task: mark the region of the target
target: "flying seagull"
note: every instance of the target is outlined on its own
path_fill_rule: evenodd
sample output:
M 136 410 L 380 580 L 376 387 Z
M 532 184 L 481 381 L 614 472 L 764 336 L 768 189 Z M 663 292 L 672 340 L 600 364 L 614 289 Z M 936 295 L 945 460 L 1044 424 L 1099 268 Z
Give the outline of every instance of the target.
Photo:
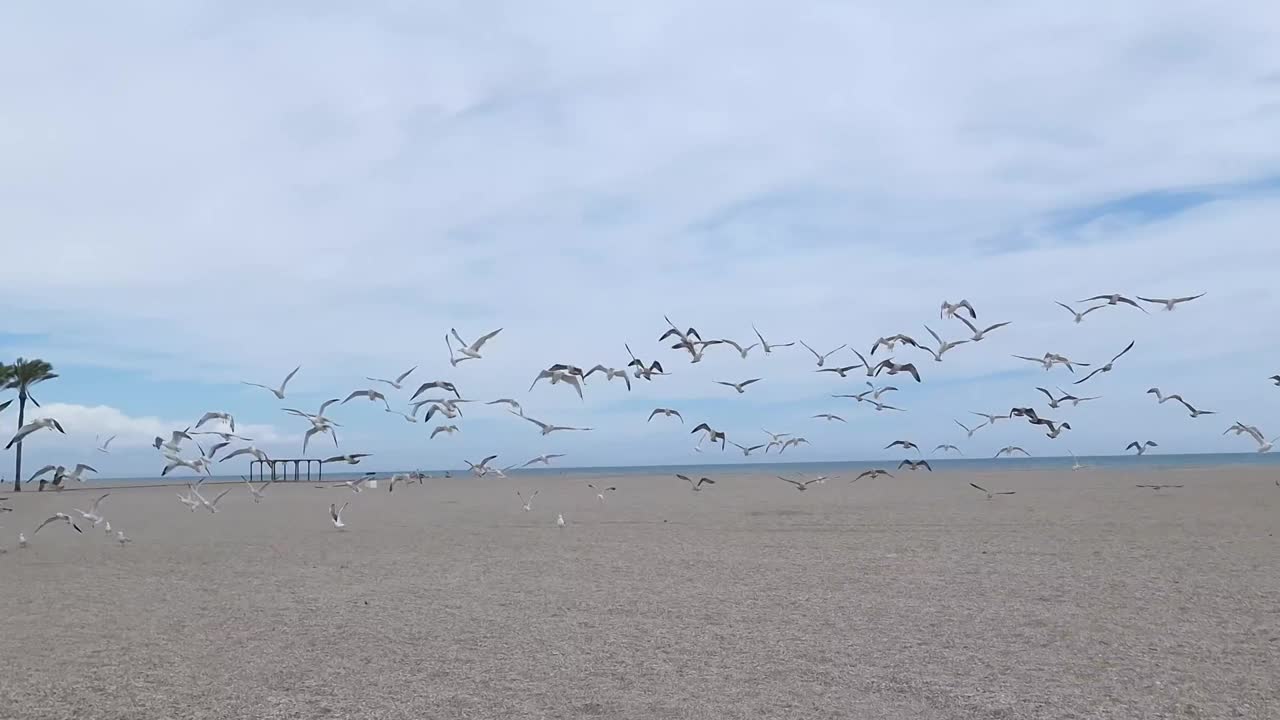
M 1141 442 L 1135 441 L 1126 446 L 1125 450 L 1136 449 L 1138 455 L 1140 456 L 1144 454 L 1148 448 L 1154 447 L 1158 447 L 1158 443 L 1148 440 L 1147 441 Z
M 530 513 L 533 499 L 538 494 L 539 490 L 535 489 L 527 500 L 524 498 L 518 490 L 516 492 L 522 503 L 522 511 Z
M 949 451 L 953 451 L 963 456 L 963 452 L 956 446 L 951 444 L 941 444 L 934 448 L 935 453 L 941 450 L 944 452 Z
M 365 397 L 371 402 L 375 402 L 381 400 L 388 409 L 390 407 L 384 394 L 376 390 L 370 389 L 360 390 L 351 392 L 342 402 L 342 405 L 358 397 Z
M 434 428 L 429 437 L 429 439 L 434 439 L 438 434 L 443 433 L 451 435 L 459 431 L 457 424 L 451 424 L 449 425 L 440 425 Z
M 823 419 L 829 421 L 847 422 L 845 419 L 837 415 L 829 413 L 820 413 L 812 416 L 812 419 Z
M 1189 302 L 1204 296 L 1205 292 L 1197 295 L 1164 299 L 1154 298 L 1137 297 L 1138 300 L 1149 303 L 1159 305 L 1163 305 L 1165 311 L 1173 311 L 1178 304 Z
M 491 455 L 486 457 L 478 464 L 465 461 L 472 472 L 478 476 L 482 477 L 493 469 L 488 466 L 488 463 L 497 458 L 497 455 Z
M 782 343 L 770 343 L 764 339 L 759 330 L 757 330 L 753 323 L 752 328 L 758 338 L 760 346 L 765 354 L 771 354 L 774 348 L 791 347 L 795 344 L 794 342 Z
M 266 453 L 250 445 L 249 447 L 241 448 L 229 454 L 219 462 L 223 462 L 242 455 L 250 455 L 260 462 L 269 462 L 270 459 Z
M 734 444 L 738 449 L 742 450 L 744 456 L 749 456 L 754 451 L 766 447 L 765 443 L 751 446 L 744 446 L 735 442 L 729 441 L 729 444 Z
M 895 350 L 897 344 L 900 343 L 914 347 L 919 348 L 919 344 L 912 338 L 903 334 L 899 333 L 892 336 L 878 338 L 872 346 L 869 355 L 874 356 L 878 348 L 885 347 L 887 351 L 891 352 Z
M 1116 355 L 1106 364 L 1092 371 L 1083 378 L 1072 383 L 1077 385 L 1087 381 L 1095 375 L 1102 373 L 1107 373 L 1111 371 L 1115 362 L 1134 347 L 1135 341 L 1131 341 L 1126 348 Z
M 979 329 L 972 323 L 961 315 L 958 318 L 972 331 L 973 335 L 970 339 L 974 342 L 979 342 L 985 338 L 987 334 L 997 329 L 1012 324 L 1007 321 L 994 324 L 983 329 Z
M 816 359 L 818 367 L 823 367 L 826 360 L 829 356 L 842 349 L 848 346 L 844 344 L 824 354 L 818 352 L 801 340 L 800 344 L 812 353 Z
M 1205 415 L 1217 414 L 1216 411 L 1201 410 L 1196 408 L 1182 398 L 1178 398 L 1178 402 L 1184 406 L 1189 411 L 1190 417 L 1195 418 Z
M 713 443 L 718 440 L 721 442 L 723 451 L 728 438 L 724 432 L 712 429 L 706 422 L 701 423 L 691 431 L 691 434 L 696 434 L 703 431 L 707 434 L 701 439 L 709 440 Z
M 1082 311 L 1077 311 L 1068 305 L 1061 302 L 1055 301 L 1055 304 L 1065 309 L 1073 315 L 1073 321 L 1077 324 L 1081 323 L 1086 315 L 1101 308 L 1106 307 L 1107 304 L 1091 306 Z
M 801 481 L 794 480 L 778 475 L 777 478 L 794 486 L 799 491 L 804 491 L 808 489 L 808 486 L 819 481 L 817 479 L 813 479 L 801 482 Z
M 51 429 L 63 434 L 67 434 L 57 420 L 52 418 L 40 418 L 20 427 L 4 448 L 9 450 L 16 444 L 22 443 L 26 437 L 39 430 L 44 429 Z
M 729 345 L 739 352 L 742 359 L 747 359 L 750 350 L 758 346 L 759 342 L 744 346 L 732 340 L 726 339 L 712 340 L 712 343 Z
M 352 465 L 358 464 L 362 459 L 370 456 L 370 453 L 353 453 L 331 457 L 321 461 L 323 463 L 336 463 L 340 462 Z
M 379 382 L 387 384 L 397 390 L 402 389 L 402 385 L 404 380 L 417 369 L 417 365 L 405 371 L 399 375 L 393 380 L 371 377 L 366 376 L 366 379 L 375 382 Z
M 921 379 L 918 371 L 913 363 L 897 364 L 891 358 L 884 360 L 875 367 L 875 375 L 878 376 L 882 370 L 887 370 L 887 375 L 895 375 L 901 373 L 908 373 L 919 383 Z
M 58 522 L 65 522 L 79 533 L 83 532 L 73 520 L 70 515 L 61 512 L 57 512 L 45 520 L 34 530 L 32 536 L 38 533 L 40 529 L 51 523 Z
M 335 503 L 331 503 L 330 508 L 330 518 L 335 528 L 342 531 L 346 526 L 342 518 L 342 514 L 348 506 L 349 502 L 343 504 L 342 508 L 338 508 Z
M 976 320 L 977 316 L 975 311 L 969 301 L 964 299 L 954 304 L 944 300 L 941 305 L 940 314 L 940 319 L 951 319 L 957 317 L 957 311 L 961 309 L 968 310 L 970 317 Z
M 957 420 L 952 421 L 966 431 L 968 438 L 972 438 L 974 434 L 980 429 L 988 425 L 990 423 L 983 423 L 976 426 L 972 429 Z
M 1141 310 L 1145 313 L 1146 310 L 1132 300 L 1120 294 L 1107 294 L 1099 295 L 1076 301 L 1079 302 L 1106 301 L 1106 305 L 1116 305 L 1120 303 L 1126 304 Z
M 932 473 L 931 465 L 925 460 L 914 461 L 907 459 L 900 462 L 898 469 L 905 467 L 911 471 L 915 471 L 922 467 Z
M 919 446 L 913 442 L 904 440 L 896 440 L 885 446 L 885 449 L 890 449 L 894 447 L 899 446 L 905 450 L 914 449 L 920 452 Z
M 893 477 L 893 475 L 885 469 L 875 469 L 864 471 L 857 476 L 850 482 L 854 482 L 865 477 L 871 479 L 881 476 Z
M 557 431 L 590 431 L 594 428 L 585 427 L 587 428 L 566 426 L 560 426 L 542 422 L 527 416 L 518 416 L 536 425 L 540 428 L 542 436 L 545 436 Z
M 811 444 L 805 437 L 794 437 L 786 440 L 782 443 L 778 453 L 781 454 L 789 447 L 795 446 L 797 447 L 801 444 Z
M 820 373 L 833 373 L 838 375 L 842 378 L 847 377 L 847 373 L 852 370 L 862 367 L 861 365 L 851 365 L 851 366 L 828 368 L 822 368 L 814 371 Z
M 229 427 L 231 432 L 235 432 L 235 419 L 230 413 L 222 412 L 206 412 L 195 425 L 194 428 L 199 428 L 207 422 L 214 420 L 220 420 L 226 423 Z
M 587 487 L 597 491 L 597 500 L 602 503 L 605 501 L 605 497 L 604 493 L 618 490 L 616 486 L 611 486 L 603 488 L 598 488 L 591 483 L 586 483 Z
M 714 381 L 718 384 L 733 388 L 740 394 L 744 394 L 746 387 L 761 380 L 761 378 L 755 378 L 736 383 L 724 381 Z
M 971 482 L 970 486 L 986 494 L 987 499 L 990 500 L 995 496 L 1000 495 L 1009 495 L 1016 494 L 1016 491 L 1007 491 L 993 492 L 976 484 Z
M 564 454 L 543 454 L 528 461 L 519 467 L 527 467 L 534 464 L 542 464 L 548 466 L 550 465 L 550 461 L 554 459 L 564 457 Z
M 529 389 L 531 391 L 538 381 L 545 378 L 550 380 L 551 385 L 563 383 L 573 387 L 582 400 L 583 396 L 581 382 L 576 374 L 565 370 L 555 369 L 547 369 L 540 372 L 535 378 Z
M 943 341 L 939 335 L 926 325 L 925 328 L 938 344 L 938 348 L 935 350 L 926 346 L 919 346 L 930 352 L 933 356 L 936 362 L 941 362 L 944 354 L 948 351 L 960 345 L 970 342 L 970 340 L 964 339 L 953 341 Z
M 1012 457 L 1014 453 L 1021 452 L 1025 457 L 1030 457 L 1029 453 L 1020 447 L 1016 446 L 1006 446 L 998 451 L 994 457 L 999 457 L 1004 455 Z
M 85 520 L 91 522 L 94 527 L 105 520 L 99 509 L 102 502 L 111 493 L 105 493 L 95 500 L 92 504 L 89 512 L 78 509 L 72 509 L 77 513 Z
M 117 436 L 113 435 L 109 437 L 97 447 L 97 451 L 105 454 L 109 454 L 109 446 L 114 440 Z
M 254 487 L 254 486 L 247 477 L 242 476 L 242 478 L 246 484 L 247 488 L 251 494 L 256 505 L 258 503 L 264 498 L 266 489 L 273 481 L 269 479 L 263 482 L 260 487 Z
M 508 405 L 511 411 L 517 414 L 523 415 L 523 409 L 519 402 L 508 398 L 502 398 L 496 400 L 483 403 L 487 405 L 504 404 Z
M 261 384 L 242 381 L 242 384 L 248 385 L 265 389 L 271 392 L 280 400 L 285 400 L 285 389 L 287 385 L 294 376 L 300 369 L 299 365 L 285 377 L 278 389 L 266 386 Z
M 983 417 L 986 419 L 985 425 L 990 425 L 994 426 L 997 420 L 1010 419 L 1011 415 L 1010 414 L 996 415 L 973 411 L 968 411 L 972 414 Z
M 607 381 L 611 381 L 614 379 L 623 379 L 628 391 L 632 389 L 630 378 L 625 370 L 620 370 L 598 364 L 585 373 L 584 379 L 597 372 L 603 373 Z
M 502 328 L 495 330 L 480 337 L 473 343 L 469 344 L 465 342 L 455 329 L 451 328 L 450 333 L 460 344 L 457 350 L 458 357 L 454 357 L 454 350 L 450 343 L 451 364 L 456 367 L 458 363 L 471 359 L 481 359 L 481 348 L 489 341 L 501 332 Z M 448 345 L 448 336 L 445 337 Z
M 703 484 L 712 485 L 716 482 L 706 477 L 702 477 L 698 480 L 696 482 L 689 477 L 682 474 L 675 474 L 676 477 L 689 483 L 693 491 L 700 492 Z
M 651 413 L 647 421 L 648 422 L 652 420 L 657 415 L 662 415 L 666 417 L 670 417 L 674 416 L 678 418 L 683 425 L 683 417 L 677 410 L 665 408 L 655 408 Z

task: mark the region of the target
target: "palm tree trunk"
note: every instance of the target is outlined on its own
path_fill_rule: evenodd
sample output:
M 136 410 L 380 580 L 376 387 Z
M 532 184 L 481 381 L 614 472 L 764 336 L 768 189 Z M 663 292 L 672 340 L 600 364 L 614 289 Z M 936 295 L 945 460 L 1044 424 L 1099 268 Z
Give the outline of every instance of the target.
M 15 453 L 15 465 L 14 492 L 21 492 L 22 454 L 23 443 L 19 442 L 16 446 Z M 27 399 L 26 391 L 20 391 L 19 396 L 19 405 L 18 426 L 19 430 L 25 423 L 25 406 Z

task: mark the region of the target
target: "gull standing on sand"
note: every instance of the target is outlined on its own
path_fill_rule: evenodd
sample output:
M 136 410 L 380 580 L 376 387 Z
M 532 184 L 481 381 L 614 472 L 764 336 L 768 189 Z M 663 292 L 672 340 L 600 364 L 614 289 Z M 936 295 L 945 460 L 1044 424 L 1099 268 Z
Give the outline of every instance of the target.
M 97 451 L 101 453 L 108 454 L 110 453 L 109 448 L 110 444 L 116 439 L 117 435 L 113 435 L 109 437 L 96 448 Z
M 755 378 L 736 383 L 725 381 L 714 381 L 718 384 L 733 388 L 740 394 L 744 394 L 746 386 L 759 382 L 762 378 Z
M 987 499 L 990 500 L 995 496 L 1000 495 L 1009 495 L 1016 494 L 1016 491 L 1008 491 L 992 492 L 983 487 L 971 482 L 970 486 L 986 494 Z
M 456 354 L 462 356 L 455 359 L 454 349 L 448 342 L 448 335 L 446 340 L 450 348 L 450 362 L 455 367 L 461 362 L 472 359 L 482 359 L 481 350 L 483 346 L 501 332 L 502 328 L 495 330 L 480 337 L 472 344 L 467 344 L 453 327 L 449 333 L 460 343 Z
M 1144 455 L 1148 448 L 1158 447 L 1158 443 L 1148 440 L 1147 441 L 1141 442 L 1135 441 L 1126 446 L 1125 450 L 1136 449 L 1138 456 Z
M 535 489 L 527 500 L 521 495 L 520 491 L 516 491 L 518 497 L 522 503 L 522 512 L 530 512 L 533 499 L 538 494 L 539 490 Z
M 1055 301 L 1055 304 L 1065 309 L 1073 315 L 1073 322 L 1077 324 L 1082 323 L 1085 316 L 1090 313 L 1107 306 L 1104 304 L 1091 306 L 1082 311 L 1077 311 L 1068 305 L 1061 302 Z
M 1131 350 L 1134 347 L 1135 341 L 1131 341 L 1126 348 L 1116 355 L 1108 362 L 1104 365 L 1092 371 L 1083 378 L 1074 382 L 1073 384 L 1080 384 L 1087 381 L 1094 376 L 1100 373 L 1108 373 L 1112 370 L 1114 362 Z
M 973 342 L 979 342 L 985 338 L 988 333 L 1000 328 L 1012 324 L 1009 321 L 997 323 L 982 329 L 978 328 L 961 314 L 956 317 L 970 329 L 973 334 L 970 340 Z
M 702 477 L 698 480 L 696 482 L 689 477 L 682 474 L 678 474 L 674 475 L 679 479 L 683 480 L 690 484 L 691 488 L 694 492 L 701 492 L 703 484 L 712 485 L 716 482 L 706 477 Z
M 342 518 L 342 514 L 350 503 L 346 502 L 339 509 L 334 502 L 330 504 L 330 519 L 336 529 L 343 530 L 346 526 L 346 525 Z
M 975 311 L 969 301 L 963 299 L 954 304 L 944 300 L 941 305 L 940 314 L 940 319 L 954 319 L 957 315 L 957 311 L 961 309 L 967 309 L 971 318 L 976 320 L 977 316 Z
M 300 369 L 299 365 L 285 377 L 278 389 L 266 386 L 261 384 L 242 381 L 242 384 L 262 388 L 267 390 L 274 394 L 280 400 L 285 400 L 285 389 L 289 382 L 296 374 Z
M 122 547 L 128 543 L 132 542 L 132 539 L 127 537 L 123 531 L 116 531 L 116 540 L 118 543 Z
M 20 549 L 25 549 L 28 544 L 27 540 L 25 536 L 22 532 L 19 532 L 18 537 L 18 545 Z
M 57 420 L 52 418 L 39 418 L 19 428 L 15 435 L 10 440 L 4 449 L 10 449 L 16 444 L 22 443 L 26 437 L 39 430 L 44 429 L 51 429 L 63 434 L 67 434 Z
M 564 528 L 566 524 L 562 514 L 558 514 L 556 524 L 558 528 Z
M 997 458 L 1003 455 L 1011 457 L 1016 453 L 1020 452 L 1026 457 L 1030 457 L 1030 454 L 1022 448 L 1017 446 L 1007 446 L 1002 448 L 993 456 Z
M 801 340 L 800 344 L 816 357 L 816 363 L 818 367 L 823 367 L 827 358 L 836 352 L 847 347 L 846 343 L 824 354 L 818 352 Z
M 417 369 L 416 364 L 415 366 L 397 376 L 394 380 L 391 380 L 366 376 L 366 379 L 374 382 L 378 382 L 386 384 L 397 390 L 402 390 L 402 385 L 404 380 Z
M 1164 311 L 1173 311 L 1178 304 L 1189 302 L 1204 296 L 1207 293 L 1201 293 L 1196 295 L 1190 296 L 1162 299 L 1156 298 L 1147 298 L 1138 296 L 1137 299 L 1144 302 L 1164 306 Z

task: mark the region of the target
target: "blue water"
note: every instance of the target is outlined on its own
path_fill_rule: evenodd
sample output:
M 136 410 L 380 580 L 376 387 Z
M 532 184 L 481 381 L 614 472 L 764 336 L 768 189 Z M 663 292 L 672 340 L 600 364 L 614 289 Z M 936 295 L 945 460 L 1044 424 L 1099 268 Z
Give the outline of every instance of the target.
M 589 477 L 675 474 L 763 474 L 810 473 L 847 474 L 875 468 L 896 469 L 899 460 L 857 461 L 678 464 L 666 465 L 532 468 L 508 471 L 509 476 L 534 477 Z M 1134 456 L 1079 456 L 1079 462 L 1091 469 L 1144 471 L 1178 469 L 1213 468 L 1228 466 L 1257 467 L 1273 467 L 1280 471 L 1280 453 L 1249 453 L 1207 454 L 1173 454 Z M 953 458 L 927 458 L 935 471 L 982 472 L 1068 470 L 1072 464 L 1071 457 Z M 161 478 L 100 478 L 115 484 L 178 484 L 196 481 L 196 475 Z M 350 479 L 362 475 L 364 470 L 334 470 L 324 473 L 323 479 L 329 481 Z M 454 477 L 467 477 L 467 470 L 422 470 L 434 477 L 443 477 L 447 471 Z M 239 481 L 237 476 L 213 476 L 207 482 Z M 402 470 L 377 470 L 378 477 L 385 477 L 394 472 L 409 472 Z

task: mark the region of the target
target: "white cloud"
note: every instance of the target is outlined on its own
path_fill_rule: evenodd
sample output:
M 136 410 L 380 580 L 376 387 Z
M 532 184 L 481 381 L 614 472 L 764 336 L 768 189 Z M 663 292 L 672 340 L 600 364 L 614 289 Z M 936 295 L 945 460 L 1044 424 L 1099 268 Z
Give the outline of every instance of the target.
M 687 437 L 640 447 L 639 427 L 619 421 L 644 404 L 697 402 L 747 429 L 776 414 L 811 415 L 830 387 L 800 353 L 737 365 L 715 357 L 693 368 L 656 343 L 663 313 L 717 335 L 748 338 L 752 321 L 777 338 L 865 348 L 883 332 L 921 332 L 943 297 L 971 297 L 986 318 L 1014 320 L 1008 332 L 923 366 L 929 383 L 911 391 L 912 414 L 868 427 L 938 431 L 924 416 L 958 396 L 1005 406 L 1023 391 L 991 380 L 959 384 L 1007 368 L 1008 354 L 1054 350 L 1094 360 L 1138 338 L 1126 397 L 1166 372 L 1231 407 L 1263 414 L 1254 395 L 1207 360 L 1253 372 L 1280 341 L 1258 332 L 1280 309 L 1270 270 L 1280 265 L 1272 230 L 1280 218 L 1277 192 L 1228 197 L 1147 225 L 1121 211 L 1081 225 L 1062 224 L 1065 214 L 1153 191 L 1214 189 L 1280 175 L 1274 76 L 1280 68 L 1280 12 L 1265 2 L 1220 9 L 1152 2 L 1080 5 L 1025 3 L 947 9 L 933 4 L 841 5 L 704 2 L 585 10 L 581 3 L 363 10 L 353 15 L 187 3 L 138 25 L 128 4 L 81 26 L 39 8 L 0 29 L 2 66 L 42 68 L 13 80 L 1 135 L 0 212 L 5 224 L 6 262 L 39 272 L 12 273 L 0 288 L 5 331 L 42 334 L 13 345 L 73 365 L 107 365 L 183 382 L 274 381 L 301 362 L 296 390 L 310 402 L 419 363 L 419 376 L 451 377 L 475 397 L 518 393 L 538 416 L 600 427 L 596 437 L 560 440 L 584 455 L 632 445 L 628 461 L 683 458 Z M 537 368 L 555 361 L 625 363 L 622 342 L 680 373 L 632 394 L 593 384 L 587 404 L 546 387 L 523 394 Z M 1132 317 L 1107 311 L 1074 328 L 1051 303 L 1113 290 L 1158 294 L 1208 290 L 1207 298 L 1170 316 Z M 483 437 L 477 410 L 453 445 L 424 444 L 431 455 L 543 448 L 500 421 Z M 420 454 L 419 426 L 352 426 L 342 438 L 411 462 Z M 449 368 L 441 339 L 451 325 L 467 336 L 504 326 L 485 361 Z M 739 413 L 721 402 L 709 380 L 766 374 Z M 1105 448 L 1115 415 L 1101 414 L 1091 443 Z M 366 423 L 394 421 L 347 409 Z M 1227 348 L 1202 339 L 1234 335 Z

